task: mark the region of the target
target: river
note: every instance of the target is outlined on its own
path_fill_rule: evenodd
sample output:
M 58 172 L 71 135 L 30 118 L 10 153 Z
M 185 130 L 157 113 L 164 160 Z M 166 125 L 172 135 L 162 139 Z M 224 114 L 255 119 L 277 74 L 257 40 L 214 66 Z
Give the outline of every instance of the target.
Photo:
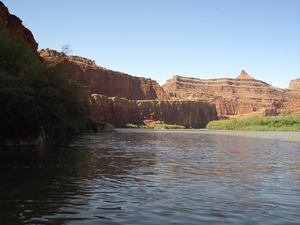
M 120 129 L 112 133 L 101 133 L 81 135 L 65 144 L 46 143 L 44 146 L 27 148 L 0 148 L 0 224 L 148 224 L 252 224 L 300 224 L 300 132 L 252 132 L 189 130 L 160 130 Z

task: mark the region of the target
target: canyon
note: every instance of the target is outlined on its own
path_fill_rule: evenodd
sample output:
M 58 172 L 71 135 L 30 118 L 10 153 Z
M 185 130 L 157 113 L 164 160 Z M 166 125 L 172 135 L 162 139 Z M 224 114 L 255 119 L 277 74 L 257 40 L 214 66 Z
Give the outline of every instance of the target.
M 226 78 L 214 79 L 201 79 L 176 75 L 161 86 L 154 80 L 150 78 L 138 77 L 112 70 L 96 65 L 95 61 L 79 56 L 70 56 L 54 50 L 44 49 L 37 51 L 38 45 L 29 29 L 23 26 L 22 21 L 16 16 L 11 14 L 0 0 L 0 29 L 5 31 L 17 40 L 27 44 L 42 61 L 49 62 L 63 58 L 68 68 L 72 73 L 75 79 L 84 79 L 90 87 L 90 103 L 89 108 L 90 114 L 100 122 L 115 124 L 124 124 L 131 123 L 136 124 L 163 123 L 183 125 L 187 127 L 204 127 L 209 121 L 224 118 L 256 116 L 274 116 L 300 112 L 300 78 L 291 81 L 289 88 L 285 89 L 274 87 L 247 74 L 244 69 L 235 79 Z

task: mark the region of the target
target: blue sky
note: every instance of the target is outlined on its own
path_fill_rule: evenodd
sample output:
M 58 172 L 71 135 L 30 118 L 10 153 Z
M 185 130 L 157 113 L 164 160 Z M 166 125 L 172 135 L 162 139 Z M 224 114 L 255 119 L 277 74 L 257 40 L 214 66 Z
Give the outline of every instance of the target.
M 136 76 L 150 78 L 155 80 L 162 85 L 169 79 L 176 75 L 206 79 L 225 78 L 234 78 L 238 76 L 243 68 L 251 76 L 277 87 L 287 88 L 291 79 L 300 78 L 300 0 L 294 0 L 42 0 L 2 0 L 12 14 L 18 16 L 26 27 L 32 31 L 36 40 L 39 44 L 39 49 L 48 48 L 60 51 L 64 45 L 69 44 L 72 51 L 69 55 L 76 55 L 95 60 L 97 65 Z

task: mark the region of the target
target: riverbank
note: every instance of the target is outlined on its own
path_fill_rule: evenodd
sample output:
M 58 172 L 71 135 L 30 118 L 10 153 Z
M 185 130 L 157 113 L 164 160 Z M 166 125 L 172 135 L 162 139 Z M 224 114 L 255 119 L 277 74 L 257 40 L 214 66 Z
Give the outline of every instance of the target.
M 292 114 L 294 115 L 279 116 L 261 117 L 241 118 L 237 118 L 230 120 L 216 120 L 212 121 L 207 124 L 206 129 L 215 130 L 236 130 L 259 131 L 300 131 L 300 114 Z
M 126 123 L 128 124 L 120 125 L 115 125 L 116 128 L 133 128 L 150 129 L 186 129 L 186 127 L 181 125 L 173 124 L 154 124 L 156 123 L 151 124 L 137 125 L 138 124 Z

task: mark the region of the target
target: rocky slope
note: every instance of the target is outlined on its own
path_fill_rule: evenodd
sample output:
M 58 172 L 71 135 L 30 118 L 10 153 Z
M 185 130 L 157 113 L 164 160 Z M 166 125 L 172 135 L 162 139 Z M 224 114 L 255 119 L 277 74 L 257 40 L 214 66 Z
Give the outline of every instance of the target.
M 24 26 L 23 27 L 22 20 L 16 16 L 9 13 L 9 11 L 5 5 L 0 1 L 0 30 L 4 30 L 7 32 L 14 38 L 18 41 L 23 42 L 29 46 L 36 55 L 37 54 L 38 44 L 35 40 L 33 35 L 31 31 Z
M 102 95 L 94 94 L 93 93 L 91 103 L 91 114 L 99 121 L 114 124 L 123 124 L 130 123 L 143 125 L 150 122 L 155 123 L 162 123 L 183 125 L 183 126 L 196 128 L 201 127 L 205 127 L 209 121 L 217 119 L 217 115 L 215 105 L 208 103 L 198 101 L 186 100 L 163 101 L 153 100 L 128 100 L 124 98 L 116 97 L 107 97 Z
M 201 79 L 178 76 L 175 76 L 169 80 L 162 86 L 169 95 L 171 99 L 191 99 L 200 100 L 216 104 L 217 113 L 219 117 L 228 117 L 247 114 L 248 116 L 253 115 L 272 115 L 285 114 L 293 111 L 293 108 L 287 108 L 288 104 L 286 104 L 289 100 L 297 98 L 298 91 L 278 88 L 272 86 L 262 81 L 257 80 L 250 76 L 243 70 L 242 70 L 240 75 L 235 79 L 224 78 L 218 79 Z
M 73 73 L 76 78 L 81 78 L 87 81 L 91 88 L 91 93 L 105 95 L 109 97 L 115 96 L 122 97 L 132 100 L 168 100 L 169 98 L 160 85 L 156 81 L 149 78 L 139 77 L 132 76 L 125 73 L 110 70 L 100 66 L 97 66 L 94 61 L 82 57 L 76 56 L 65 56 L 68 62 L 69 70 L 74 72 Z M 53 50 L 43 49 L 39 51 L 40 55 L 44 60 L 49 61 L 54 60 L 63 54 Z

